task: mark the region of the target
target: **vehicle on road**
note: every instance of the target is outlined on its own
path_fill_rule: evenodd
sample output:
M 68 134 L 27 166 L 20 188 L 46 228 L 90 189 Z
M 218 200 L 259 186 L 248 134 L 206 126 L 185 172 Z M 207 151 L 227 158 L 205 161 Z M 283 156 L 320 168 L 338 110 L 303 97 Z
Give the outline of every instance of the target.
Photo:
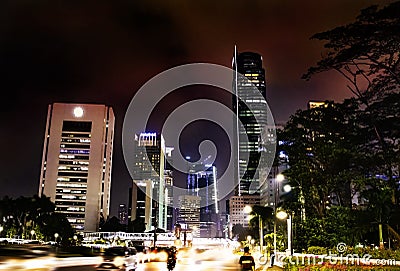
M 39 247 L 31 246 L 5 246 L 0 248 L 0 270 L 19 271 L 19 270 L 44 271 L 51 271 L 55 270 L 55 259 L 48 247 L 38 246 Z
M 102 263 L 97 266 L 96 269 L 97 271 L 108 270 L 116 270 L 131 271 L 136 270 L 137 266 L 137 251 L 134 247 L 114 246 L 115 247 L 110 247 L 105 250 L 103 254 L 103 259 Z

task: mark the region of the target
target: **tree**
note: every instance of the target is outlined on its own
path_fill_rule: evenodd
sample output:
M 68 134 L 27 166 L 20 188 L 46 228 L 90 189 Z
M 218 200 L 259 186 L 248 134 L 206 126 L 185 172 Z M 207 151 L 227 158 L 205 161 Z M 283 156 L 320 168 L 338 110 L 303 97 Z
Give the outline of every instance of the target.
M 35 195 L 31 197 L 21 197 L 14 199 L 5 196 L 0 202 L 0 218 L 4 223 L 4 227 L 8 237 L 18 236 L 21 238 L 31 238 L 30 230 L 34 230 L 37 238 L 48 240 L 54 240 L 54 233 L 58 233 L 60 237 L 64 236 L 66 240 L 73 235 L 73 230 L 65 215 L 60 213 L 56 213 L 55 208 L 55 204 L 51 201 L 49 197 Z
M 109 218 L 102 226 L 100 230 L 104 232 L 115 232 L 122 231 L 124 227 L 124 225 L 120 224 L 120 220 L 115 216 Z
M 241 224 L 234 224 L 232 227 L 232 235 L 236 237 L 238 241 L 245 241 L 247 236 L 248 232 Z
M 314 214 L 320 219 L 324 217 L 328 206 L 333 203 L 337 205 L 351 207 L 351 198 L 350 189 L 351 180 L 355 178 L 360 174 L 354 162 L 358 159 L 354 143 L 356 139 L 354 121 L 352 113 L 353 109 L 353 104 L 340 104 L 327 101 L 325 106 L 306 110 L 298 110 L 290 119 L 278 135 L 282 144 L 278 147 L 289 156 L 289 169 L 283 173 L 289 180 L 290 185 L 297 188 L 297 193 L 300 188 L 305 198 L 305 208 L 307 213 Z
M 128 232 L 132 232 L 141 233 L 145 232 L 146 227 L 144 218 L 140 217 L 139 217 L 132 221 L 129 221 L 128 224 Z
M 362 10 L 354 22 L 344 26 L 340 26 L 328 31 L 315 34 L 310 38 L 325 41 L 324 47 L 327 49 L 327 53 L 317 64 L 317 66 L 309 68 L 308 72 L 302 76 L 308 80 L 315 74 L 330 70 L 335 70 L 345 77 L 349 81 L 348 89 L 368 106 L 369 98 L 380 93 L 390 92 L 393 91 L 398 92 L 400 83 L 400 37 L 399 33 L 400 25 L 400 1 L 396 1 L 382 8 L 374 5 Z
M 396 182 L 392 176 L 399 176 L 399 155 L 393 156 L 393 150 L 398 150 L 398 132 L 393 140 L 387 137 L 389 130 L 396 131 L 399 130 L 382 127 L 384 123 L 381 113 L 385 113 L 384 118 L 394 115 L 384 109 L 386 104 L 399 93 L 400 85 L 400 0 L 381 8 L 374 5 L 362 10 L 354 22 L 346 25 L 337 27 L 331 30 L 315 34 L 310 38 L 326 42 L 324 46 L 327 52 L 317 65 L 308 69 L 303 78 L 308 80 L 317 73 L 333 70 L 339 72 L 348 82 L 347 88 L 355 95 L 360 106 L 364 107 L 364 114 L 363 123 L 374 138 L 370 138 L 366 145 L 370 144 L 368 151 L 373 150 L 374 157 L 379 163 L 379 172 L 373 173 L 387 175 L 392 189 L 397 191 Z M 398 200 L 398 196 L 392 198 L 395 204 Z M 396 107 L 391 108 L 400 108 L 397 101 Z

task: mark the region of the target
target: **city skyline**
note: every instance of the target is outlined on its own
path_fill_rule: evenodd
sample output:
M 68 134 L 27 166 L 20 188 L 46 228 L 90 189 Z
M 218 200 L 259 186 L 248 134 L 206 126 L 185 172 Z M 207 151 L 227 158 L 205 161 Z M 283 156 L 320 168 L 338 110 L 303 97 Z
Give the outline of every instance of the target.
M 277 122 L 285 122 L 297 109 L 306 108 L 308 100 L 339 100 L 351 96 L 342 78 L 333 73 L 318 76 L 309 82 L 300 79 L 301 75 L 318 60 L 323 51 L 320 43 L 308 40 L 311 35 L 353 21 L 361 9 L 374 4 L 383 5 L 394 1 L 337 1 L 333 3 L 321 3 L 314 1 L 291 4 L 287 1 L 265 4 L 258 2 L 248 5 L 244 2 L 215 4 L 211 2 L 200 4 L 175 2 L 158 4 L 118 2 L 93 5 L 88 2 L 75 5 L 65 3 L 58 6 L 45 1 L 1 2 L 1 12 L 4 23 L 0 31 L 2 38 L 0 45 L 2 79 L 2 87 L 9 96 L 2 108 L 5 115 L 2 133 L 2 147 L 7 154 L 2 160 L 1 197 L 8 195 L 12 197 L 29 196 L 37 192 L 40 176 L 40 165 L 48 104 L 59 102 L 108 104 L 115 109 L 116 125 L 111 215 L 117 215 L 118 204 L 127 202 L 127 195 L 121 195 L 130 183 L 130 177 L 123 160 L 120 142 L 122 124 L 126 107 L 136 92 L 147 80 L 166 69 L 185 63 L 208 62 L 230 67 L 234 43 L 243 51 L 254 51 L 261 54 L 265 62 L 267 86 L 267 100 Z M 169 106 L 207 94 L 207 91 L 190 95 L 182 92 Z M 231 26 L 233 31 L 224 31 Z M 24 159 L 23 166 L 18 162 Z M 245 25 L 246 21 L 254 24 Z

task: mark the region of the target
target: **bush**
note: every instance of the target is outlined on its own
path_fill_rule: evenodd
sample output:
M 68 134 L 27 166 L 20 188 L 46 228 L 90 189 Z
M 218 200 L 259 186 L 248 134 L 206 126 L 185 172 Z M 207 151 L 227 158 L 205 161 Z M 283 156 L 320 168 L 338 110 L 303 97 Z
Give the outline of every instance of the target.
M 315 254 L 320 255 L 327 254 L 328 252 L 328 250 L 326 248 L 318 246 L 310 246 L 309 248 L 308 246 L 307 253 L 311 254 Z

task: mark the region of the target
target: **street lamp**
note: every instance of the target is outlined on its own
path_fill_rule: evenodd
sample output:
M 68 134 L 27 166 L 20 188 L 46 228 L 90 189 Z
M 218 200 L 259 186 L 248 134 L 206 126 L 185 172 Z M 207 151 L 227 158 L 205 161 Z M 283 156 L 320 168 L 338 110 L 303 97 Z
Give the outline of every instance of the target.
M 4 230 L 3 226 L 0 226 L 0 238 L 3 230 Z
M 59 236 L 59 234 L 57 233 L 54 234 L 55 240 L 56 244 L 57 243 L 57 239 Z
M 288 246 L 287 253 L 289 253 L 289 255 L 292 255 L 292 219 L 291 214 L 286 212 L 282 210 L 280 210 L 280 211 L 276 213 L 276 217 L 281 220 L 287 219 L 287 232 Z
M 33 230 L 30 231 L 31 235 L 31 239 L 33 240 L 33 235 L 34 237 L 35 231 Z
M 252 239 L 252 236 L 250 235 L 248 235 L 246 239 L 247 239 L 247 242 L 250 248 L 250 243 Z
M 299 182 L 295 180 L 295 181 L 297 184 L 298 185 L 294 187 L 299 189 L 299 199 L 301 206 L 301 211 L 300 215 L 301 221 L 305 221 L 306 217 L 305 212 L 305 199 L 303 194 L 303 190 L 302 187 Z M 283 188 L 284 192 L 288 193 L 291 192 L 292 188 L 293 187 L 289 184 L 287 184 L 283 186 Z
M 275 181 L 274 183 L 275 187 L 274 192 L 275 190 L 274 199 L 274 212 L 275 216 L 274 221 L 274 255 L 276 256 L 277 249 L 276 230 L 276 223 L 277 225 L 276 214 L 278 201 L 279 193 L 279 182 L 282 182 L 285 178 L 286 177 L 282 174 L 280 173 L 276 175 Z
M 255 213 L 255 214 L 258 218 L 259 226 L 259 232 L 260 252 L 262 255 L 263 251 L 263 243 L 264 239 L 263 234 L 263 229 L 262 218 L 259 214 Z M 248 205 L 246 205 L 244 209 L 244 212 L 249 214 L 250 213 L 252 212 L 252 207 Z

